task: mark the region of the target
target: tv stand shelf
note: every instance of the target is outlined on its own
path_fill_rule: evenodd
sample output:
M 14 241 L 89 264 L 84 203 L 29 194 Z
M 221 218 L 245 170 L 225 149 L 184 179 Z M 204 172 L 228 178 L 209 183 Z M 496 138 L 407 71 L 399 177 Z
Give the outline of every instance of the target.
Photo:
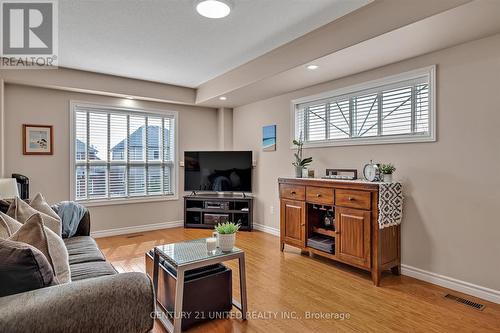
M 253 197 L 248 195 L 224 194 L 207 194 L 193 194 L 184 196 L 184 228 L 198 228 L 213 229 L 216 224 L 222 222 L 227 221 L 241 224 L 240 230 L 252 231 L 253 223 Z

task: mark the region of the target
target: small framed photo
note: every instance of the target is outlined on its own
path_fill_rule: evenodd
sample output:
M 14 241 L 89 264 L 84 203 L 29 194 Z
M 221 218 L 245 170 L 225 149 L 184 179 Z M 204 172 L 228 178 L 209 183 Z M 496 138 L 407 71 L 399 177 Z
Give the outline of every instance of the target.
M 53 126 L 49 125 L 43 125 L 23 124 L 23 155 L 53 155 Z
M 275 151 L 276 149 L 276 125 L 269 125 L 263 127 L 262 147 L 263 151 Z

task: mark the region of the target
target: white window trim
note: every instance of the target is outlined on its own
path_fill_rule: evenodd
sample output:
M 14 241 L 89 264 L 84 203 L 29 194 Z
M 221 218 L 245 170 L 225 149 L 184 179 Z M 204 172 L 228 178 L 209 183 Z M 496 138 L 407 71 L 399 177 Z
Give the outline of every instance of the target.
M 135 203 L 143 203 L 179 200 L 179 165 L 178 154 L 179 148 L 178 111 L 138 108 L 108 103 L 97 103 L 75 100 L 70 100 L 69 111 L 70 115 L 69 119 L 70 123 L 70 173 L 70 200 L 76 200 L 75 175 L 75 170 L 76 166 L 75 159 L 75 142 L 76 138 L 75 121 L 75 107 L 102 108 L 120 111 L 140 113 L 153 114 L 160 116 L 173 116 L 175 132 L 174 135 L 175 139 L 174 156 L 174 175 L 175 179 L 172 185 L 174 195 L 153 195 L 140 197 L 100 199 L 95 199 L 77 200 L 77 202 L 87 207 L 130 204 Z
M 352 94 L 356 92 L 379 87 L 380 86 L 394 84 L 403 81 L 410 80 L 427 76 L 430 84 L 429 95 L 429 134 L 423 135 L 415 134 L 373 137 L 365 138 L 351 138 L 343 140 L 326 140 L 310 142 L 305 142 L 303 146 L 305 148 L 340 146 L 369 145 L 378 144 L 413 143 L 422 142 L 434 142 L 437 140 L 436 131 L 436 65 L 430 66 L 398 74 L 345 87 L 338 89 L 296 99 L 291 101 L 290 114 L 290 149 L 296 149 L 292 142 L 295 138 L 296 129 L 295 124 L 295 117 L 296 105 L 347 94 Z

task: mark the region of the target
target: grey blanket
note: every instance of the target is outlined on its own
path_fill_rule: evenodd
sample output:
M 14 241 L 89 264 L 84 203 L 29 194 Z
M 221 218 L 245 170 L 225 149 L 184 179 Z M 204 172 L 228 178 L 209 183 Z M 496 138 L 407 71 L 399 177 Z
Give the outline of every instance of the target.
M 63 201 L 51 207 L 56 211 L 56 212 L 61 219 L 62 225 L 62 237 L 66 238 L 74 236 L 78 228 L 80 221 L 86 212 L 87 208 L 73 201 Z

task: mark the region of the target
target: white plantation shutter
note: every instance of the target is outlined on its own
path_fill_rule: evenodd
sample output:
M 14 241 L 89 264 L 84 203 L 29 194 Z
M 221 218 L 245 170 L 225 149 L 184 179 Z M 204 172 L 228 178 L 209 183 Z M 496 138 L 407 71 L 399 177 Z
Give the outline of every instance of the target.
M 415 90 L 416 94 L 415 105 L 415 133 L 425 133 L 428 129 L 430 118 L 430 103 L 429 88 L 429 84 L 421 83 L 423 84 L 417 84 Z
M 369 95 L 364 95 L 353 98 L 353 106 L 354 110 L 353 114 L 355 126 L 352 135 L 354 137 L 367 137 L 376 136 L 379 134 L 378 129 L 378 124 L 379 94 L 367 94 Z
M 73 109 L 74 149 L 74 195 L 76 200 L 110 199 L 168 195 L 174 195 L 173 177 L 175 164 L 175 113 L 155 114 L 110 108 L 80 105 L 75 105 Z
M 307 125 L 307 136 L 305 137 L 307 141 L 312 141 L 325 140 L 326 136 L 326 128 L 327 124 L 326 119 L 326 114 L 327 104 L 323 103 L 307 107 L 307 117 L 306 121 Z
M 343 89 L 338 92 L 332 92 L 330 97 L 325 97 L 323 93 L 320 98 L 304 98 L 294 103 L 294 139 L 302 139 L 306 145 L 339 145 L 397 142 L 433 141 L 434 137 L 432 99 L 431 93 L 434 82 L 434 67 L 405 75 L 399 75 L 397 79 L 387 80 L 381 85 L 380 81 L 364 84 L 361 90 L 359 86 Z

